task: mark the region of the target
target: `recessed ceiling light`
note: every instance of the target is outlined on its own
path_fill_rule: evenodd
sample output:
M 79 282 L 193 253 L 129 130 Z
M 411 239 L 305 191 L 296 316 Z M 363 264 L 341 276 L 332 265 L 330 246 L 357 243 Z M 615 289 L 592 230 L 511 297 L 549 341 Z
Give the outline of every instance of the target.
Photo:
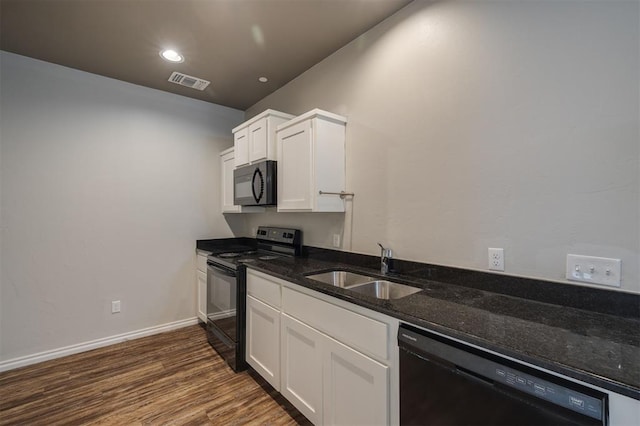
M 160 56 L 164 59 L 171 62 L 178 63 L 184 62 L 184 57 L 174 50 L 172 49 L 167 49 L 160 52 Z
M 259 82 L 264 83 L 268 82 L 268 78 L 264 77 L 259 77 L 258 80 Z

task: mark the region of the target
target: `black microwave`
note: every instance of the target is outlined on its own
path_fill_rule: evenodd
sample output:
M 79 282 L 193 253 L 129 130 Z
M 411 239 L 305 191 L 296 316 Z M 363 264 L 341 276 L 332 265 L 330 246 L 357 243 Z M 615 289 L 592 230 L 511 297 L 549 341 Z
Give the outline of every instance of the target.
M 277 192 L 276 194 L 277 182 L 276 176 L 277 170 L 277 161 L 266 160 L 261 162 L 237 168 L 234 171 L 234 204 L 244 206 L 275 206 L 277 202 Z

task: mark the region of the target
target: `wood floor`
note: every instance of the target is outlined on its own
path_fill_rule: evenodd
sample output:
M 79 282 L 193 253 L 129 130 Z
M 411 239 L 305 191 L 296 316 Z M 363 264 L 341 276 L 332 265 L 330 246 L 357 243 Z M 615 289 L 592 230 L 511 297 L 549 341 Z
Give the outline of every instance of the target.
M 0 374 L 0 425 L 59 425 L 63 424 L 120 425 L 238 425 L 248 424 L 269 425 L 285 425 L 308 424 L 306 419 L 254 373 L 234 373 L 207 343 L 204 329 L 197 325 L 178 330 L 135 340 L 6 372 Z

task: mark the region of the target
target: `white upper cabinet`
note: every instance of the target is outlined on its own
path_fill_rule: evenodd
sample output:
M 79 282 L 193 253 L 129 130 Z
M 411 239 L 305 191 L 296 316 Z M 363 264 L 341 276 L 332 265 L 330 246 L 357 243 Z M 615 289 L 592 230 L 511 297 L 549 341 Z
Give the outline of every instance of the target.
M 319 191 L 338 193 L 345 190 L 345 146 L 346 118 L 338 115 L 317 109 L 314 109 L 277 127 L 278 173 L 278 198 L 277 207 L 278 211 L 329 212 L 345 212 L 344 200 L 335 194 L 326 194 L 320 195 Z
M 249 164 L 249 130 L 247 126 L 233 133 L 234 135 L 235 160 L 233 164 L 235 169 L 236 165 L 237 166 Z
M 275 131 L 277 126 L 295 117 L 289 114 L 269 109 L 236 127 L 232 131 L 234 135 L 235 159 L 235 167 L 241 166 L 264 160 L 277 160 Z
M 222 213 L 248 213 L 263 212 L 265 207 L 253 206 L 242 206 L 234 205 L 234 181 L 233 172 L 235 168 L 235 151 L 234 147 L 232 147 L 220 153 L 220 165 L 221 173 L 220 177 L 221 193 L 221 209 Z
M 265 117 L 251 124 L 248 128 L 249 139 L 251 142 L 249 145 L 249 158 L 250 162 L 268 159 L 269 150 L 273 154 L 271 155 L 275 157 L 275 149 L 268 149 L 268 137 L 267 130 L 269 126 L 268 119 Z M 275 136 L 270 139 L 275 142 Z M 273 147 L 275 148 L 275 143 L 272 143 Z
M 235 167 L 235 163 L 234 148 L 232 147 L 220 153 L 221 173 L 221 208 L 223 213 L 230 212 L 240 212 L 240 206 L 234 205 L 233 171 Z

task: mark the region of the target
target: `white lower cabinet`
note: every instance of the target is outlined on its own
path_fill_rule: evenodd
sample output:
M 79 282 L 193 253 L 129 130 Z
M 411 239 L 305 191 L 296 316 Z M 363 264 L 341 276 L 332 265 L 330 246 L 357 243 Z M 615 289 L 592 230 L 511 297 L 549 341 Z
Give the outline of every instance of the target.
M 248 268 L 247 273 L 247 362 L 315 425 L 384 425 L 397 423 L 397 403 L 392 397 L 392 389 L 397 389 L 397 357 L 388 355 L 394 352 L 386 349 L 397 329 L 397 323 L 387 317 L 352 304 L 332 298 Z
M 206 300 L 207 286 L 207 255 L 198 253 L 196 257 L 196 284 L 197 306 L 197 318 L 206 324 L 207 320 L 206 308 L 207 298 Z
M 323 379 L 322 370 L 323 356 L 322 334 L 310 327 L 283 313 L 281 317 L 281 394 L 288 400 L 313 423 L 317 425 L 323 424 L 323 415 L 322 404 L 323 400 L 322 385 Z
M 250 365 L 266 380 L 277 390 L 280 391 L 280 311 L 249 295 L 248 294 L 246 306 L 246 361 Z
M 206 323 L 207 319 L 206 311 L 207 295 L 206 297 L 207 287 L 207 276 L 205 272 L 198 270 L 197 273 L 197 315 L 200 320 Z
M 384 425 L 389 424 L 389 367 L 377 362 L 355 350 L 332 339 L 327 338 L 325 344 L 323 368 L 323 383 L 324 423 L 331 425 Z
M 388 412 L 388 367 L 331 338 L 282 312 L 281 317 L 281 394 L 289 401 L 314 424 L 345 425 L 384 425 L 389 423 Z

